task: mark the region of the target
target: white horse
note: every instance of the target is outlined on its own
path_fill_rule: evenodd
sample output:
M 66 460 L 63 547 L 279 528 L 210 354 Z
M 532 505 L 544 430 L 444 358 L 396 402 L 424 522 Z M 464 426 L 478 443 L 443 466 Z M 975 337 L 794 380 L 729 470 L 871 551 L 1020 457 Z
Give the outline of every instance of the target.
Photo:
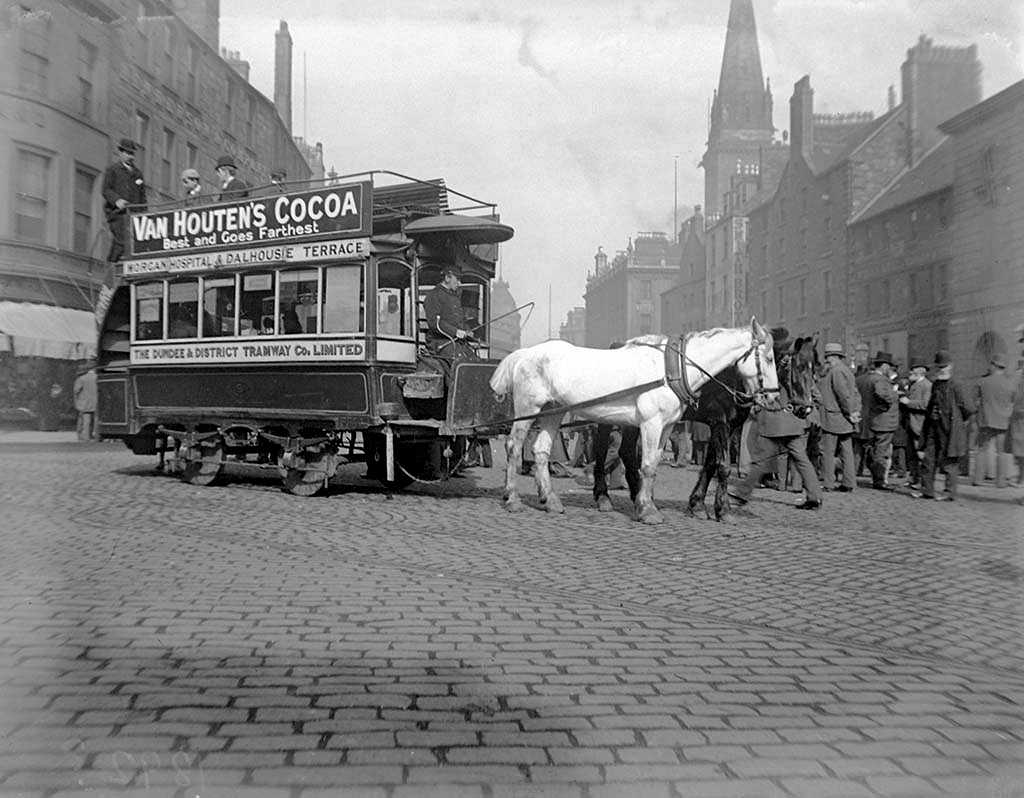
M 516 490 L 516 480 L 521 464 L 523 443 L 535 419 L 539 429 L 533 446 L 536 486 L 542 503 L 549 512 L 565 512 L 562 503 L 551 487 L 548 463 L 553 438 L 566 412 L 571 410 L 573 418 L 639 428 L 642 442 L 641 488 L 635 502 L 636 519 L 653 525 L 665 520 L 653 502 L 653 487 L 658 463 L 673 424 L 679 420 L 685 407 L 666 379 L 666 346 L 679 347 L 679 340 L 651 334 L 628 340 L 622 348 L 603 350 L 577 347 L 565 341 L 553 340 L 513 352 L 501 361 L 490 381 L 491 389 L 501 397 L 512 391 L 515 420 L 506 444 L 507 463 L 504 505 L 510 512 L 524 509 Z M 767 394 L 778 394 L 778 382 L 770 334 L 753 318 L 749 327 L 711 330 L 689 335 L 685 340 L 681 381 L 691 396 L 716 374 L 735 363 L 750 395 L 763 404 Z

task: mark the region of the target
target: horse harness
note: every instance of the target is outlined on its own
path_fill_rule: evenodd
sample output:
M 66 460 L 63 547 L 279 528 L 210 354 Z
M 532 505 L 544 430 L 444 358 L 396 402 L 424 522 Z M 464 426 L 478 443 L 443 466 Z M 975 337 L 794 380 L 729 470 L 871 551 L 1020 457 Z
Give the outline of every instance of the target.
M 753 340 L 749 348 L 736 360 L 737 364 L 742 362 L 753 354 L 757 373 L 758 388 L 753 394 L 737 390 L 726 384 L 686 355 L 686 346 L 693 333 L 678 337 L 678 345 L 670 339 L 665 342 L 665 359 L 666 381 L 669 386 L 682 402 L 695 405 L 699 399 L 699 392 L 693 390 L 686 376 L 685 365 L 691 365 L 725 390 L 739 406 L 746 406 L 755 402 L 758 397 L 769 393 L 764 387 L 764 376 L 758 340 Z

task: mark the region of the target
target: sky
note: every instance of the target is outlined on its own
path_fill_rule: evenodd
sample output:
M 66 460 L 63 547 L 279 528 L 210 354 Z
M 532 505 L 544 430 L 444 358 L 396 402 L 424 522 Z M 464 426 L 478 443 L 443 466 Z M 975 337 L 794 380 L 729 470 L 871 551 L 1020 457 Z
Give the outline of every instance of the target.
M 517 235 L 502 246 L 499 269 L 518 304 L 536 303 L 523 324 L 523 346 L 556 336 L 570 309 L 581 305 L 598 246 L 612 256 L 640 231 L 668 233 L 703 200 L 704 174 L 698 165 L 706 145 L 709 101 L 718 83 L 728 16 L 729 0 L 517 0 L 513 3 L 461 0 L 221 0 L 220 44 L 251 63 L 251 84 L 273 99 L 274 34 L 285 19 L 293 39 L 293 133 L 323 144 L 326 166 L 342 174 L 383 168 L 422 178 L 443 177 L 451 188 L 494 204 Z M 753 0 L 764 76 L 771 81 L 778 132 L 788 128 L 788 105 L 794 82 L 809 74 L 817 113 L 886 112 L 888 86 L 899 88 L 901 62 L 922 33 L 939 45 L 977 45 L 983 69 L 982 90 L 985 98 L 1024 78 L 1024 3 L 1012 0 Z

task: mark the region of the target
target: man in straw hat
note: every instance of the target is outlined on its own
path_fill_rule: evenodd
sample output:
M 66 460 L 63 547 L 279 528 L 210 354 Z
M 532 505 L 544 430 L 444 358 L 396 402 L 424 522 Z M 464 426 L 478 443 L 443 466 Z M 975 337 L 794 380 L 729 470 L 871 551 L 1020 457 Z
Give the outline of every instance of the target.
M 861 399 L 852 370 L 846 364 L 844 347 L 838 343 L 827 343 L 824 350 L 825 372 L 819 380 L 819 391 L 821 395 L 822 461 L 822 484 L 825 491 L 835 490 L 835 455 L 838 447 L 842 466 L 842 477 L 838 492 L 852 492 L 856 486 L 853 435 L 861 420 Z
M 922 491 L 911 494 L 918 498 L 953 501 L 956 496 L 959 461 L 967 452 L 967 421 L 975 412 L 976 408 L 972 397 L 960 383 L 952 378 L 953 366 L 946 351 L 938 351 L 934 359 L 935 369 L 930 399 L 925 415 L 919 449 L 923 457 Z M 940 468 L 946 473 L 945 495 L 936 496 L 934 486 L 936 471 Z
M 1005 487 L 1007 476 L 1003 454 L 1005 450 L 1006 436 L 1013 405 L 1014 383 L 1006 373 L 1006 360 L 1002 353 L 994 353 L 991 357 L 987 376 L 978 381 L 975 393 L 975 399 L 978 410 L 978 422 L 977 451 L 972 479 L 972 485 L 981 485 L 986 475 L 994 477 L 998 488 Z

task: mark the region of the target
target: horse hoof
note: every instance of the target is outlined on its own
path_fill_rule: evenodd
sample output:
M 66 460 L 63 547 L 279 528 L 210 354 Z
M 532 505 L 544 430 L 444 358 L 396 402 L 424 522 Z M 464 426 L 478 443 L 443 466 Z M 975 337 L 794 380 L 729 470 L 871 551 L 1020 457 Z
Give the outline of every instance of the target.
M 611 512 L 613 509 L 613 505 L 610 499 L 606 494 L 597 499 L 597 509 L 601 512 Z
M 504 503 L 504 507 L 508 512 L 512 513 L 519 512 L 523 510 L 525 506 L 521 501 L 517 500 L 509 500 Z
M 664 522 L 664 516 L 658 511 L 651 511 L 641 515 L 639 520 L 643 523 L 649 525 L 656 525 Z
M 546 501 L 545 508 L 548 512 L 561 514 L 565 512 L 564 507 L 560 500 L 553 496 Z

